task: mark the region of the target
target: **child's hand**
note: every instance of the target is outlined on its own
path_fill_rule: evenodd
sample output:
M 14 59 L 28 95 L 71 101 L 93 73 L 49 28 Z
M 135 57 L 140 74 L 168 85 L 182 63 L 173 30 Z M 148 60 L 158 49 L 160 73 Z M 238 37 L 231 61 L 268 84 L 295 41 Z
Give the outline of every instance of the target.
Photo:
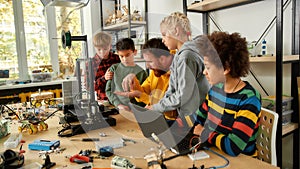
M 118 107 L 119 110 L 123 110 L 130 111 L 129 107 L 121 104 L 119 104 Z
M 204 128 L 202 125 L 199 124 L 194 127 L 194 132 L 193 133 L 197 135 L 201 135 L 202 132 Z
M 123 80 L 122 85 L 124 91 L 127 92 L 134 89 L 135 84 L 136 80 L 138 81 L 135 74 L 131 73 L 132 74 L 128 74 Z
M 112 72 L 108 69 L 105 74 L 105 80 L 111 80 L 113 77 L 114 73 Z
M 146 105 L 145 108 L 151 110 L 152 110 L 152 106 L 150 105 Z
M 140 98 L 139 97 L 141 96 L 141 92 L 137 90 L 132 91 L 128 92 L 115 91 L 114 94 L 122 96 L 131 98 L 136 97 Z

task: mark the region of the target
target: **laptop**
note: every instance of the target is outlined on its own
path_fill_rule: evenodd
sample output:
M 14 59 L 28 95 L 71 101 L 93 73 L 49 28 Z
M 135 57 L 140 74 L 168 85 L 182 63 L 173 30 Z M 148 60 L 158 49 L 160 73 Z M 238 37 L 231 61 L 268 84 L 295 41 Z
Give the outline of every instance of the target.
M 150 110 L 140 106 L 130 103 L 129 102 L 129 106 L 134 114 L 137 121 L 144 136 L 154 141 L 152 134 L 154 133 L 164 145 L 164 146 L 172 151 L 177 154 L 184 154 L 182 155 L 189 153 L 190 144 L 190 140 L 193 135 L 191 132 L 191 128 L 180 127 L 174 122 L 172 126 L 169 126 L 163 114 L 159 112 L 154 110 Z

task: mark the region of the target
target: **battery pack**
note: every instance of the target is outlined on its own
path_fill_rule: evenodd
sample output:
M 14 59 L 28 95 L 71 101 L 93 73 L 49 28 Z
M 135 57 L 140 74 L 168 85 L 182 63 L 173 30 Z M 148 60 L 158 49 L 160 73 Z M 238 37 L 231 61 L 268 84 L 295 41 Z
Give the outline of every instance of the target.
M 58 140 L 35 140 L 35 141 L 29 144 L 28 147 L 31 150 L 51 150 L 56 148 L 60 146 L 60 141 Z

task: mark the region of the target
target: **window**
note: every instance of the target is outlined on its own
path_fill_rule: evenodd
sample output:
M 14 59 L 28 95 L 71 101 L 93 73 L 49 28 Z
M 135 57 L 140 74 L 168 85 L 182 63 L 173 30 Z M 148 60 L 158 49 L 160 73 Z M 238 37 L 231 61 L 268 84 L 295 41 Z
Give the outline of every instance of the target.
M 1 69 L 4 70 L 9 70 L 10 74 L 10 78 L 19 78 L 18 71 L 18 61 L 16 49 L 15 24 L 14 26 L 13 8 L 12 1 L 2 0 L 0 0 L 0 30 L 0 61 L 2 64 Z
M 31 71 L 42 68 L 39 66 L 50 65 L 51 65 L 51 63 L 49 51 L 49 46 L 46 27 L 46 21 L 44 13 L 44 8 L 40 1 L 41 0 L 23 0 L 23 6 L 24 27 L 26 42 L 26 53 L 28 65 L 29 72 L 33 72 Z
M 75 59 L 81 56 L 81 52 L 82 44 L 79 42 L 72 43 L 71 49 L 63 49 L 60 39 L 61 32 L 62 30 L 69 31 L 74 35 L 81 35 L 81 23 L 80 10 L 63 7 L 55 7 L 51 6 L 46 8 L 52 9 L 50 11 L 46 10 L 40 0 L 0 0 L 0 17 L 0 63 L 2 63 L 2 67 L 0 69 L 9 70 L 10 76 L 5 80 L 25 80 L 30 79 L 30 73 L 34 70 L 38 69 L 45 70 L 46 67 L 58 65 L 60 73 L 74 74 L 74 65 Z M 52 71 L 50 67 L 48 71 Z

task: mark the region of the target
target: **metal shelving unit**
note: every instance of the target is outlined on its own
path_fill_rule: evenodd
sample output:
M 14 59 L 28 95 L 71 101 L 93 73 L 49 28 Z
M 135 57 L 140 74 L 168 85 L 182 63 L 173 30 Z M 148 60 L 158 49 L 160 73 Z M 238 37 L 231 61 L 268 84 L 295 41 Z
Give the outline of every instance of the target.
M 126 30 L 128 30 L 128 37 L 132 37 L 133 36 L 132 31 L 133 28 L 143 27 L 143 35 L 145 39 L 145 41 L 148 40 L 148 0 L 144 0 L 144 8 L 145 8 L 143 12 L 145 13 L 143 21 L 135 21 L 131 20 L 131 15 L 132 17 L 131 10 L 131 5 L 130 0 L 127 0 L 128 10 L 128 17 L 127 21 L 113 24 L 109 25 L 104 25 L 103 20 L 104 22 L 103 11 L 103 4 L 106 1 L 100 0 L 100 8 L 101 26 L 101 30 L 106 31 L 114 32 L 117 40 L 118 38 L 118 32 Z M 115 0 L 115 4 L 116 6 L 116 2 Z M 121 1 L 119 0 L 118 0 L 119 2 Z
M 275 63 L 276 61 L 276 56 L 265 56 L 263 57 L 250 57 L 250 62 L 253 63 L 262 63 L 271 62 Z M 298 62 L 299 58 L 299 55 L 284 55 L 283 58 L 283 63 L 285 63 Z
M 189 11 L 200 12 L 209 12 L 223 9 L 227 8 L 236 7 L 234 6 L 239 6 L 255 2 L 259 1 L 257 0 L 221 0 L 206 0 L 204 1 L 200 1 L 202 2 L 192 4 L 187 7 L 188 12 Z
M 128 22 L 123 22 L 121 23 L 115 24 L 107 26 L 104 26 L 103 29 L 105 31 L 117 31 L 122 30 L 129 29 L 128 26 Z M 146 22 L 144 21 L 131 21 L 131 24 L 130 29 L 133 28 L 139 27 L 141 26 L 145 26 L 146 24 Z

